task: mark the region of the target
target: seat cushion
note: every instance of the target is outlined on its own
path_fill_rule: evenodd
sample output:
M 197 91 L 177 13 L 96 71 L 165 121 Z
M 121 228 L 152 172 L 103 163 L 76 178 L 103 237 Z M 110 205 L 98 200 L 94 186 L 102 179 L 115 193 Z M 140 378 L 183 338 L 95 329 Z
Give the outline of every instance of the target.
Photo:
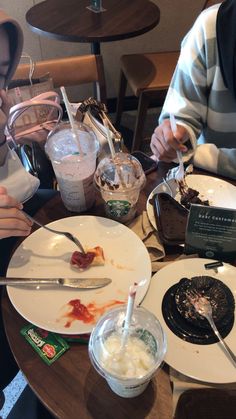
M 171 52 L 160 52 L 137 54 L 122 55 L 121 60 L 121 68 L 126 77 L 129 84 L 133 92 L 138 97 L 141 91 L 151 89 L 164 90 L 168 88 L 179 56 L 179 51 L 173 51 Z

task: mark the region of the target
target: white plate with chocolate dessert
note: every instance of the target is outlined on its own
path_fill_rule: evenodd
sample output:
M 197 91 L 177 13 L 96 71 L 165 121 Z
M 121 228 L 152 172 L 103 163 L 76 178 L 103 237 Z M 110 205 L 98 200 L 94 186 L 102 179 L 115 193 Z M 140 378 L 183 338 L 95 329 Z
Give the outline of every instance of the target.
M 107 310 L 127 302 L 128 292 L 130 285 L 142 281 L 142 286 L 138 287 L 137 296 L 137 304 L 143 300 L 149 286 L 151 275 L 151 264 L 149 255 L 145 246 L 139 237 L 129 228 L 115 221 L 101 217 L 87 216 L 75 216 L 66 218 L 50 223 L 49 226 L 58 230 L 71 232 L 78 238 L 86 249 L 100 246 L 104 254 L 104 261 L 99 260 L 99 264 L 92 265 L 85 269 L 76 268 L 71 263 L 72 254 L 78 250 L 74 244 L 67 240 L 64 236 L 54 234 L 41 228 L 36 231 L 24 240 L 12 257 L 7 274 L 8 277 L 44 278 L 107 277 L 113 281 L 105 287 L 91 290 L 85 290 L 44 286 L 17 287 L 7 286 L 8 295 L 14 307 L 28 321 L 39 327 L 53 332 L 67 334 L 78 334 L 89 333 L 100 316 Z
M 202 201 L 209 201 L 209 205 L 219 207 L 235 209 L 236 207 L 236 187 L 228 182 L 217 178 L 205 175 L 198 175 L 193 174 L 186 176 L 185 180 L 188 187 L 195 190 L 199 192 L 198 198 Z M 150 201 L 155 194 L 162 192 L 169 194 L 179 202 L 180 202 L 181 198 L 178 185 L 174 178 L 164 182 L 163 182 L 156 187 L 150 194 L 147 200 L 146 210 L 150 221 L 154 228 L 157 229 L 153 206 Z
M 191 258 L 174 262 L 164 267 L 152 277 L 151 283 L 142 305 L 156 315 L 162 326 L 167 336 L 168 348 L 165 360 L 170 366 L 186 376 L 205 382 L 222 384 L 235 382 L 236 374 L 235 367 L 228 358 L 207 322 L 203 317 L 196 313 L 188 297 L 194 287 L 200 296 L 204 296 L 212 303 L 213 311 L 213 317 L 225 340 L 232 351 L 236 354 L 236 335 L 235 314 L 236 288 L 235 284 L 236 268 L 224 262 L 218 269 L 217 273 L 212 269 L 206 269 L 205 265 L 215 261 L 209 259 Z

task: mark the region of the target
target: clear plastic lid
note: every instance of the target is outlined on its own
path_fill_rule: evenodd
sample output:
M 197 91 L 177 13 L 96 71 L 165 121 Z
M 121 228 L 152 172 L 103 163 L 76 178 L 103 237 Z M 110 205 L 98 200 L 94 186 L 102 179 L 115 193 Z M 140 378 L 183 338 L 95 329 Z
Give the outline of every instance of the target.
M 98 165 L 96 170 L 94 179 L 97 186 L 104 189 L 111 190 L 121 191 L 129 189 L 137 188 L 141 188 L 145 185 L 146 177 L 140 163 L 136 158 L 131 155 L 127 153 L 120 152 L 115 154 L 115 157 L 108 156 L 102 159 Z
M 122 306 L 106 313 L 98 322 L 91 334 L 89 342 L 89 352 L 90 358 L 94 366 L 99 373 L 106 378 L 113 377 L 120 379 L 129 380 L 145 377 L 150 378 L 162 363 L 165 355 L 167 346 L 164 332 L 158 320 L 152 313 L 141 307 L 135 308 L 132 317 L 131 325 L 127 334 L 124 328 L 124 322 L 126 311 L 126 306 Z
M 87 125 L 80 122 L 75 121 L 76 135 L 72 131 L 70 123 L 66 121 L 59 124 L 56 129 L 49 134 L 45 147 L 45 150 L 51 160 L 60 161 L 69 156 L 78 156 L 78 159 L 83 158 L 89 157 L 92 153 L 97 153 L 99 148 L 99 143 L 93 131 Z M 83 152 L 81 156 L 80 150 Z

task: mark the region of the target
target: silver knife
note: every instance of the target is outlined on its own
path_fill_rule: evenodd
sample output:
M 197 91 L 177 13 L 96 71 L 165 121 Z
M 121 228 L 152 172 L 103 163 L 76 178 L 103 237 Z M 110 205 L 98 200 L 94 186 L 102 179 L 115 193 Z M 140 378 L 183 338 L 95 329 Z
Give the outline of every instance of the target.
M 20 278 L 4 277 L 0 277 L 0 285 L 18 285 L 16 286 L 25 285 L 56 285 L 75 288 L 80 289 L 94 289 L 103 287 L 111 283 L 113 281 L 109 278 L 95 278 L 97 277 L 91 278 Z

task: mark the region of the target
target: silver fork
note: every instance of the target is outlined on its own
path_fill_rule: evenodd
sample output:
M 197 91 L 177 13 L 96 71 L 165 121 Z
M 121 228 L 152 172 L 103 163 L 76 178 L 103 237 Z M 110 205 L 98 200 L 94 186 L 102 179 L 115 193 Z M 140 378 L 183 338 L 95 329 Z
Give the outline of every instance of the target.
M 191 297 L 189 296 L 188 295 L 189 300 L 194 307 L 197 312 L 201 315 L 207 319 L 213 331 L 217 337 L 220 343 L 234 366 L 235 368 L 236 366 L 236 356 L 229 347 L 220 334 L 216 326 L 212 316 L 212 307 L 210 303 L 207 299 L 207 298 L 197 295 L 199 294 L 190 293 Z
M 85 254 L 86 253 L 84 249 L 84 248 L 79 240 L 69 232 L 59 231 L 51 228 L 42 224 L 38 221 L 22 210 L 22 213 L 27 217 L 34 223 L 47 230 L 51 232 L 56 234 L 63 235 L 68 239 L 78 246 L 80 248 L 81 252 Z
M 184 173 L 185 175 L 184 169 L 183 158 L 182 153 L 178 150 L 176 150 L 177 156 L 179 162 L 179 166 L 177 171 L 175 174 L 175 179 L 179 182 L 183 180 L 184 178 Z M 176 120 L 175 119 L 174 114 L 170 114 L 170 123 L 172 132 L 174 135 L 177 130 Z

